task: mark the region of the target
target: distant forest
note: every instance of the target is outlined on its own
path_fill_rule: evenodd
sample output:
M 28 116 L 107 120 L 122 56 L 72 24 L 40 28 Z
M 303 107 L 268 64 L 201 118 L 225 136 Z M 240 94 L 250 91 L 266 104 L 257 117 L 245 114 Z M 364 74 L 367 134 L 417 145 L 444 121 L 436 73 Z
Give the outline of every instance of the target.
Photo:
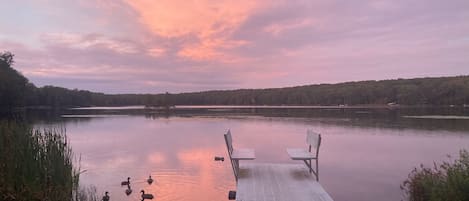
M 114 106 L 137 105 L 155 106 L 186 105 L 379 105 L 391 103 L 403 105 L 458 105 L 469 104 L 469 76 L 463 76 L 432 78 L 401 79 L 393 80 L 348 82 L 336 84 L 323 84 L 281 88 L 222 90 L 173 94 L 168 93 L 160 94 L 106 94 L 74 89 L 72 90 L 60 87 L 52 86 L 37 87 L 21 74 L 12 68 L 14 55 L 9 52 L 0 53 L 0 108 L 31 107 L 72 107 L 95 106 Z

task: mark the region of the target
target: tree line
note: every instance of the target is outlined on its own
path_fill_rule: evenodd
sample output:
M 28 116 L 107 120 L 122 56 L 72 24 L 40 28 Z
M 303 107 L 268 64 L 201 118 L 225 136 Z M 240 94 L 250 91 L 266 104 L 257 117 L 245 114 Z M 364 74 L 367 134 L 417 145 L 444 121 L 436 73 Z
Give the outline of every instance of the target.
M 336 84 L 322 84 L 283 88 L 261 89 L 245 89 L 225 91 L 214 91 L 191 93 L 185 93 L 172 95 L 172 101 L 176 104 L 202 105 L 207 104 L 223 105 L 227 104 L 231 105 L 362 105 L 385 104 L 392 103 L 406 105 L 461 105 L 469 103 L 469 76 L 457 76 L 455 77 L 425 78 L 372 81 L 349 82 Z
M 26 106 L 33 107 L 72 107 L 95 106 L 113 106 L 136 105 L 156 106 L 185 105 L 366 105 L 394 103 L 404 105 L 458 105 L 469 104 L 469 76 L 404 79 L 373 81 L 348 82 L 336 84 L 322 84 L 280 88 L 257 89 L 220 90 L 173 94 L 168 93 L 160 94 L 107 94 L 75 89 L 69 89 L 53 86 L 37 87 L 12 67 L 14 63 L 13 54 L 7 52 L 0 54 L 0 108 L 10 108 Z

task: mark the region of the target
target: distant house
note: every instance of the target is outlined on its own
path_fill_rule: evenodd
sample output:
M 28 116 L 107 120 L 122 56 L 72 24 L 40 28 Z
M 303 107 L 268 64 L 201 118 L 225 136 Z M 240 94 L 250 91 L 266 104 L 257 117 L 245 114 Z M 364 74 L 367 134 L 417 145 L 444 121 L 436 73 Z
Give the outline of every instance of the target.
M 389 106 L 398 106 L 400 105 L 395 102 L 391 102 L 386 104 Z

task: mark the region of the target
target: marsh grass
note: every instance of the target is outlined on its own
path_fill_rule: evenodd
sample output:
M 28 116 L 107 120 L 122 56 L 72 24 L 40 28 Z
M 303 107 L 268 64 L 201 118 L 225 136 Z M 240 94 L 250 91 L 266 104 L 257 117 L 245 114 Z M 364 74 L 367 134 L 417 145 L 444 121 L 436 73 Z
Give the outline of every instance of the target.
M 469 201 L 469 152 L 465 150 L 461 150 L 460 153 L 459 158 L 450 163 L 451 162 L 444 162 L 441 164 L 436 164 L 435 162 L 432 168 L 422 166 L 421 164 L 420 168 L 415 168 L 409 175 L 407 180 L 401 185 L 401 189 L 404 190 L 407 196 L 408 200 L 413 201 Z
M 77 196 L 75 199 L 79 201 L 100 201 L 97 195 L 97 188 L 94 186 L 86 186 L 84 187 L 80 186 L 77 192 Z
M 74 158 L 72 150 L 68 142 L 64 128 L 53 128 L 41 130 L 33 129 L 26 124 L 16 121 L 8 121 L 4 120 L 0 122 L 0 200 L 11 201 L 9 200 L 26 201 L 41 200 L 56 201 L 79 200 L 80 196 L 79 185 L 78 187 L 80 169 L 74 166 Z

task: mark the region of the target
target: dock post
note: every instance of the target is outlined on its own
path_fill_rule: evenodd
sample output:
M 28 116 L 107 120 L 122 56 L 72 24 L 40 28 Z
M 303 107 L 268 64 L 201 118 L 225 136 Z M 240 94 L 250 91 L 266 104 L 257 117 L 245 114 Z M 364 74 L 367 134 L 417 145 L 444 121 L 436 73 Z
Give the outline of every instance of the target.
M 236 198 L 236 191 L 229 191 L 228 198 L 230 200 L 235 200 Z

